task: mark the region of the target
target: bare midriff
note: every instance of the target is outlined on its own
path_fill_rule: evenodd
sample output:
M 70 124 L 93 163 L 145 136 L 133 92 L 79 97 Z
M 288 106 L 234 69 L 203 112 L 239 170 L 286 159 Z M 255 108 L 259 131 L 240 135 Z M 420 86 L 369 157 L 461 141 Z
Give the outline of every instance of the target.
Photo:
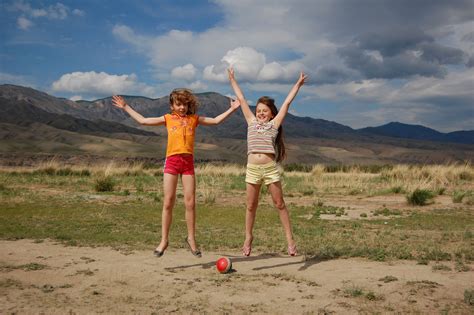
M 271 162 L 274 161 L 275 157 L 275 155 L 270 153 L 251 153 L 249 154 L 248 155 L 248 163 L 251 164 L 258 164 L 256 165 L 262 164 L 266 164 Z

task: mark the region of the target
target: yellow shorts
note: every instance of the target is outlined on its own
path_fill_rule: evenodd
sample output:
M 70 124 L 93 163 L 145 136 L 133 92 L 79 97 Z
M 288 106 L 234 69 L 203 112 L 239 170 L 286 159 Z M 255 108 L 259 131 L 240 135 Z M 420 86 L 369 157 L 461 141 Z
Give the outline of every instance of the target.
M 281 180 L 281 173 L 275 161 L 265 164 L 247 164 L 246 178 L 245 181 L 251 184 L 263 184 L 268 185 L 272 183 L 277 182 Z

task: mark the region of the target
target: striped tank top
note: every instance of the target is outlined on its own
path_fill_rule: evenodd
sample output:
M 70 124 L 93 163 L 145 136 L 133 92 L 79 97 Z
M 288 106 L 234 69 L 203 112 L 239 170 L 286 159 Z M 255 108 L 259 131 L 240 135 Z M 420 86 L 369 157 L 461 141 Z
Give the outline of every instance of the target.
M 274 128 L 274 124 L 272 120 L 264 123 L 259 123 L 255 118 L 248 126 L 247 140 L 248 146 L 248 150 L 247 154 L 256 153 L 265 153 L 276 154 L 275 149 L 275 141 L 278 134 L 278 130 Z

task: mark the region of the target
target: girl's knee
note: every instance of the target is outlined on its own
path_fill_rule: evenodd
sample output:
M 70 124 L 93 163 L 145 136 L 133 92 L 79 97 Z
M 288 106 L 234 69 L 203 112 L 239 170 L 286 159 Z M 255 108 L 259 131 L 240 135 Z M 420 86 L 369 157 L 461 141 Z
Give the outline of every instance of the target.
M 259 203 L 250 203 L 252 204 L 247 204 L 247 211 L 251 212 L 255 212 L 257 208 L 258 204 Z
M 171 212 L 174 206 L 174 201 L 172 200 L 164 200 L 163 207 L 163 211 Z
M 284 201 L 285 200 L 277 200 L 279 201 L 274 201 L 274 206 L 279 210 L 286 210 L 286 205 Z
M 185 205 L 186 211 L 195 211 L 195 203 L 194 201 L 192 202 L 188 202 L 190 203 L 185 202 Z

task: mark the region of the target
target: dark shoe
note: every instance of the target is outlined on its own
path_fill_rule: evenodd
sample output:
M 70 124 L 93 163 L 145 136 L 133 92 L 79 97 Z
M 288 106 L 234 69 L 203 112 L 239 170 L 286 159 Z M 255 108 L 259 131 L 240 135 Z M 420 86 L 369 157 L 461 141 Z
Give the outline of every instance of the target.
M 185 239 L 186 244 L 187 243 L 192 254 L 197 257 L 202 257 L 201 251 L 199 249 L 193 250 L 191 246 L 187 237 Z
M 165 246 L 161 251 L 157 249 L 156 248 L 153 252 L 153 253 L 156 257 L 160 257 L 163 256 L 164 253 L 168 245 L 168 244 L 167 242 Z

